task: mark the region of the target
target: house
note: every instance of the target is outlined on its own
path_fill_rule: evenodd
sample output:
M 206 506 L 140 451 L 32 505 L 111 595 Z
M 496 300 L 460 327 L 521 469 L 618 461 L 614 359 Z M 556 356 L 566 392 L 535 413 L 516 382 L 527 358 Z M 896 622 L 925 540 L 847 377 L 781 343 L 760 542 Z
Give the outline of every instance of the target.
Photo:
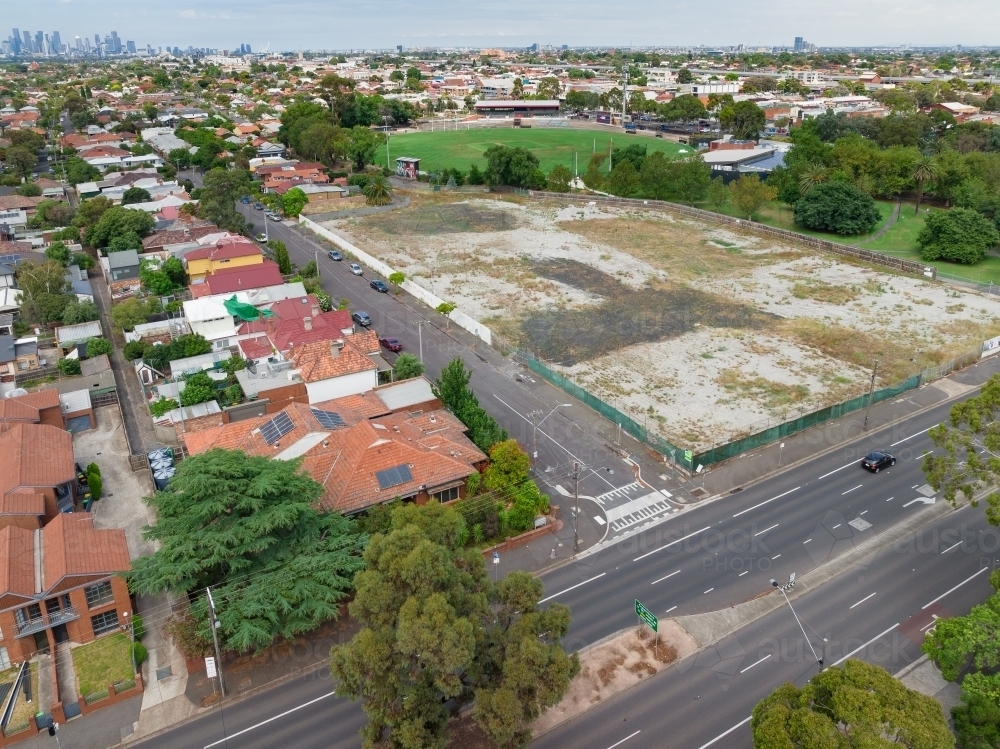
M 184 317 L 193 333 L 198 333 L 214 343 L 216 348 L 226 348 L 246 336 L 238 331 L 238 326 L 242 324 L 227 307 L 226 302 L 234 300 L 239 305 L 248 305 L 262 310 L 284 299 L 305 297 L 305 290 L 301 282 L 296 282 L 227 294 L 202 297 L 183 302 Z
M 378 370 L 391 368 L 381 363 L 380 347 L 377 336 L 372 330 L 331 340 L 322 340 L 304 344 L 291 349 L 290 357 L 293 368 L 305 383 L 310 403 L 317 403 L 370 390 L 378 385 Z
M 283 284 L 283 280 L 277 264 L 269 259 L 259 264 L 239 266 L 231 268 L 220 269 L 205 277 L 201 283 L 192 283 L 190 289 L 194 298 L 216 294 L 231 294 L 237 291 L 261 288 Z
M 208 223 L 186 226 L 159 231 L 143 239 L 142 248 L 144 253 L 159 251 L 170 245 L 191 242 L 206 236 L 220 231 L 217 225 Z
M 15 277 L 15 269 L 12 265 L 5 263 L 0 263 L 0 288 L 13 288 L 16 286 Z
M 65 426 L 59 400 L 59 391 L 55 389 L 47 389 L 16 396 L 0 399 L 0 434 L 7 431 L 18 423 L 41 424 L 52 426 L 62 430 Z
M 348 310 L 336 310 L 322 313 L 315 295 L 310 295 L 275 303 L 271 307 L 272 317 L 242 323 L 237 330 L 241 338 L 239 344 L 243 357 L 249 360 L 268 360 L 276 361 L 286 358 L 294 347 L 317 341 L 329 341 L 354 334 L 355 329 Z
M 959 125 L 980 112 L 978 107 L 957 102 L 941 102 L 933 105 L 931 108 L 947 112 L 953 115 Z
M 16 339 L 9 335 L 0 335 L 0 381 L 7 382 L 15 381 L 16 375 L 28 371 L 38 369 L 40 365 L 38 354 L 38 337 Z
M 5 636 L 0 651 L 0 667 L 22 662 L 42 649 L 55 654 L 57 644 L 70 641 L 84 644 L 104 635 L 121 631 L 121 626 L 132 612 L 127 584 L 121 574 L 131 569 L 124 529 L 95 529 L 92 516 L 88 514 L 60 514 L 39 531 L 10 525 L 0 530 L 0 628 Z
M 190 454 L 196 455 L 216 447 L 241 450 L 251 455 L 283 460 L 302 458 L 302 468 L 323 486 L 324 493 L 318 503 L 321 509 L 351 514 L 398 499 L 420 503 L 430 500 L 451 501 L 464 495 L 466 479 L 486 464 L 487 457 L 465 436 L 465 426 L 444 409 L 390 412 L 369 393 L 333 400 L 311 406 L 295 402 L 272 414 L 181 435 Z
M 65 279 L 70 284 L 72 291 L 76 296 L 79 301 L 93 301 L 93 290 L 86 270 L 81 269 L 78 265 L 71 265 L 66 270 Z
M 0 314 L 0 335 L 13 335 L 14 330 L 13 319 L 13 314 Z
M 47 424 L 17 421 L 8 423 L 8 428 L 0 436 L 0 455 L 4 456 L 0 469 L 0 528 L 11 525 L 31 530 L 39 528 L 63 512 L 72 512 L 77 489 L 75 465 L 71 434 L 63 429 Z
M 126 250 L 124 251 L 109 253 L 107 257 L 110 275 L 110 281 L 114 282 L 118 281 L 139 279 L 140 263 L 137 250 Z
M 226 269 L 234 267 L 259 264 L 263 262 L 263 253 L 257 245 L 243 238 L 227 238 L 218 241 L 214 246 L 204 248 L 187 253 L 183 258 L 189 278 L 193 282 L 201 281 L 208 275 L 222 269 Z
M 92 338 L 104 336 L 103 334 L 100 321 L 93 321 L 72 325 L 65 325 L 56 329 L 56 342 L 62 348 L 68 348 Z

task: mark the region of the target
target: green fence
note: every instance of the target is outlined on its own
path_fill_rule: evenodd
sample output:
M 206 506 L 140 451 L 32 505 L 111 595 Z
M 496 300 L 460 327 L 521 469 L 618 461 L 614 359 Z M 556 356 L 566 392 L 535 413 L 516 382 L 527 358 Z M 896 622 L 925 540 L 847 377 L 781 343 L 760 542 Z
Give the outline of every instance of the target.
M 533 357 L 520 353 L 516 356 L 542 378 L 566 392 L 609 420 L 631 435 L 692 472 L 698 464 L 705 467 L 739 455 L 802 431 L 868 407 L 869 397 L 867 393 L 844 402 L 809 413 L 758 432 L 696 454 L 673 445 L 657 435 L 648 433 L 645 427 L 576 384 L 564 375 L 552 370 Z M 915 375 L 899 384 L 875 391 L 871 403 L 878 403 L 895 397 L 919 386 L 922 380 L 921 375 Z

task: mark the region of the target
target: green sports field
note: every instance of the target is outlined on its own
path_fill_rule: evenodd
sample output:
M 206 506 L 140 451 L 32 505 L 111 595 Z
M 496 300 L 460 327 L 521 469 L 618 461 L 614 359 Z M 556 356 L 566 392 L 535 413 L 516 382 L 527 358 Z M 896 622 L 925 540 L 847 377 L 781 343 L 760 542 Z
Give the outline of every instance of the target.
M 393 163 L 396 157 L 406 156 L 421 159 L 420 170 L 427 172 L 454 167 L 466 173 L 473 162 L 482 170 L 486 165 L 483 154 L 492 145 L 520 146 L 528 149 L 538 157 L 542 171 L 548 173 L 557 163 L 573 169 L 574 153 L 578 154 L 578 168 L 581 175 L 585 171 L 591 154 L 595 151 L 607 153 L 613 139 L 615 145 L 646 144 L 648 153 L 662 151 L 669 156 L 675 156 L 683 151 L 691 153 L 691 148 L 670 141 L 641 136 L 568 128 L 541 128 L 536 126 L 529 129 L 497 128 L 410 133 L 392 136 L 389 143 L 389 154 Z M 386 153 L 383 147 L 375 161 L 384 161 Z

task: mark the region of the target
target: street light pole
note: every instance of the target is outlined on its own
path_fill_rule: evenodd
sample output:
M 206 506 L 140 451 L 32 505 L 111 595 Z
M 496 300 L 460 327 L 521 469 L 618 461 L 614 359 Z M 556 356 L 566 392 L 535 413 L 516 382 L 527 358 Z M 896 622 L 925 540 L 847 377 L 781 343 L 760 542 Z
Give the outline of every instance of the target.
M 219 623 L 216 617 L 214 603 L 211 592 L 210 587 L 206 587 L 206 592 L 208 601 L 209 617 L 209 621 L 213 639 L 214 648 L 216 656 L 216 666 L 222 698 L 226 698 L 226 692 L 224 684 L 223 673 L 221 665 L 221 659 L 216 630 L 219 625 Z
M 578 554 L 579 550 L 579 537 L 578 533 L 579 517 L 579 476 L 580 462 L 574 462 L 574 498 L 575 502 L 574 515 L 574 555 Z
M 542 411 L 533 411 L 528 414 L 532 419 L 533 430 L 532 431 L 532 452 L 531 461 L 533 471 L 536 468 L 535 463 L 537 459 L 537 427 L 542 423 L 560 407 L 571 407 L 573 404 L 557 404 L 553 409 L 540 420 L 536 421 L 537 417 Z
M 822 666 L 824 662 L 822 658 L 818 656 L 810 641 L 802 623 L 795 611 L 787 595 L 786 590 L 794 587 L 795 577 L 795 573 L 791 573 L 788 583 L 781 585 L 774 579 L 770 580 L 772 586 L 780 590 L 791 610 L 796 621 L 799 625 L 803 635 L 811 651 L 819 666 Z
M 872 404 L 875 383 L 877 372 L 877 368 L 879 364 L 879 360 L 875 360 L 872 373 L 870 387 L 869 397 L 864 420 L 863 428 L 864 432 L 868 430 L 868 425 L 870 409 Z
M 422 325 L 428 321 L 420 320 L 418 322 L 418 330 L 419 352 L 419 359 L 422 365 L 423 364 L 422 343 Z

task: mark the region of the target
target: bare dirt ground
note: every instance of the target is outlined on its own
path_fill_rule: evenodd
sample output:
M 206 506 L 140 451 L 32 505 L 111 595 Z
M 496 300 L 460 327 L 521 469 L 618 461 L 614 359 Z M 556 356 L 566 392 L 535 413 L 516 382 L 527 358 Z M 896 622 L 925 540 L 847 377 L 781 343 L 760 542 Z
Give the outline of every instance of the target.
M 879 385 L 888 385 L 978 348 L 982 340 L 1000 334 L 1000 300 L 880 269 L 665 213 L 530 202 L 519 199 L 434 194 L 414 195 L 409 209 L 324 224 L 481 321 L 509 344 L 530 352 L 674 444 L 698 450 L 865 392 L 874 359 L 879 359 Z

